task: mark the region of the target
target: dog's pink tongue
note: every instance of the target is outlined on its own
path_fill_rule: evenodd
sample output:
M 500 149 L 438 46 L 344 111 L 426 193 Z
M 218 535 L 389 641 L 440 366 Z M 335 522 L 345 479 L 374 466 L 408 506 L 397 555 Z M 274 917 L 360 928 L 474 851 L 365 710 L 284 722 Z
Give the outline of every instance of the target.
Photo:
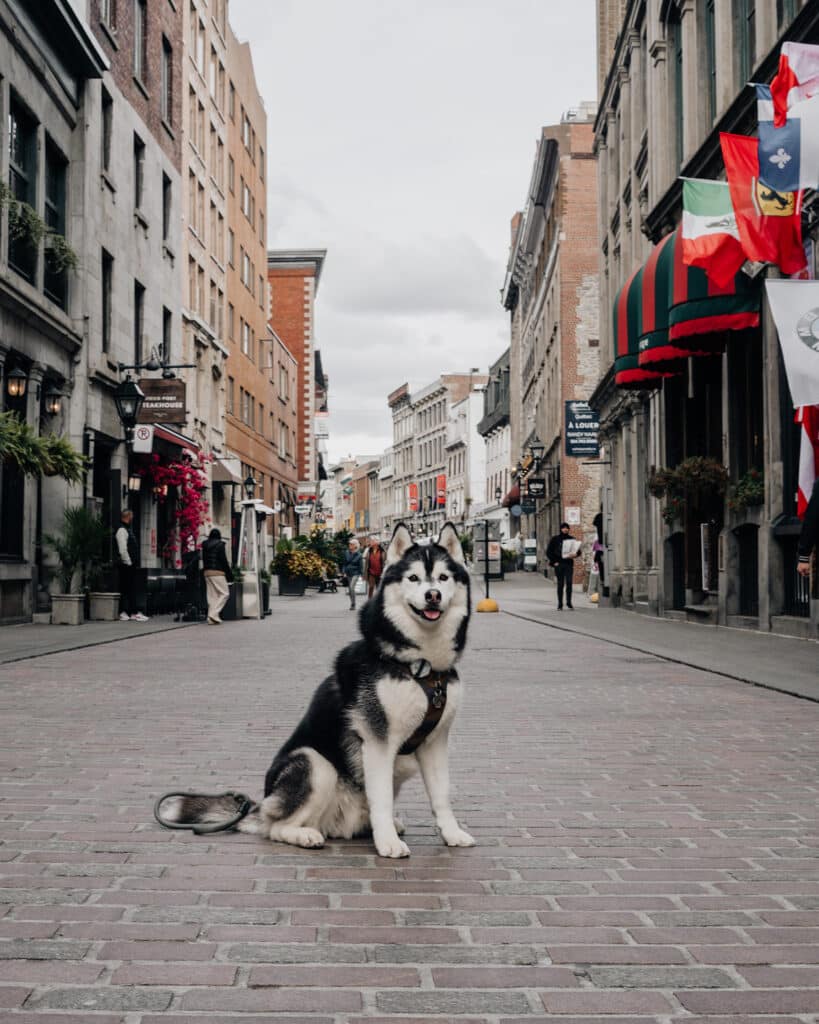
M 440 617 L 441 613 L 439 610 L 429 609 L 423 611 L 424 616 L 427 620 L 431 620 L 433 621 Z

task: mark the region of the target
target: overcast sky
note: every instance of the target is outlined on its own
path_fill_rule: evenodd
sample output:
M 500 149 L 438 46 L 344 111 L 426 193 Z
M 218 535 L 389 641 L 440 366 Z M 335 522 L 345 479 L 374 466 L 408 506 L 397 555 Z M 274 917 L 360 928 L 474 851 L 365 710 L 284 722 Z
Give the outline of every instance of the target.
M 508 316 L 498 301 L 508 255 L 510 218 L 524 203 L 540 126 L 558 122 L 564 111 L 596 96 L 594 0 L 230 0 L 230 19 L 238 38 L 251 41 L 256 76 L 268 117 L 268 247 L 328 249 L 317 300 L 315 333 L 330 384 L 330 461 L 351 454 L 379 454 L 393 440 L 386 395 L 405 381 L 417 389 L 444 372 L 486 370 L 509 344 Z

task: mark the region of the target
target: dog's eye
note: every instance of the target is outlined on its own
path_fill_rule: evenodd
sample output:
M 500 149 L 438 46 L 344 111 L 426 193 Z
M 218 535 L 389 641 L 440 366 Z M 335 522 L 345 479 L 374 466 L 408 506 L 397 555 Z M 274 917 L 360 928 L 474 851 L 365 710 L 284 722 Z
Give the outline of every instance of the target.
M 414 583 L 419 581 L 419 576 L 415 574 L 413 574 L 408 577 L 409 581 Z
M 440 582 L 444 582 L 448 580 L 449 576 L 446 574 L 441 573 L 438 578 Z

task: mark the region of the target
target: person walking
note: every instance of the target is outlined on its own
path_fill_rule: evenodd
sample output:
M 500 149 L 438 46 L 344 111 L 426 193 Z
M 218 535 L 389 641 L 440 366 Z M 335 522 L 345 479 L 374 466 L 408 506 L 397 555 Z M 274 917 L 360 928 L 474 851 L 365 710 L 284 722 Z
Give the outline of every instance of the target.
M 574 560 L 581 555 L 581 547 L 579 542 L 571 536 L 569 524 L 564 522 L 560 527 L 560 533 L 552 537 L 547 547 L 546 554 L 547 561 L 555 570 L 557 585 L 558 610 L 562 610 L 565 589 L 566 605 L 568 609 L 573 609 L 572 600 L 572 589 L 574 566 Z
M 363 567 L 359 541 L 353 537 L 348 544 L 348 550 L 342 566 L 342 571 L 348 581 L 348 587 L 350 602 L 350 610 L 355 610 L 356 602 L 355 586 L 362 574 Z
M 593 603 L 599 603 L 604 583 L 604 549 L 599 537 L 596 537 L 592 547 L 592 564 L 590 568 L 590 575 L 588 592 L 589 600 Z
M 814 548 L 819 547 L 819 477 L 814 483 L 811 495 L 805 512 L 797 548 L 798 561 L 797 566 L 797 572 L 804 577 L 810 577 L 811 561 L 811 555 Z
M 148 617 L 137 608 L 136 589 L 136 572 L 139 561 L 139 553 L 136 537 L 132 529 L 133 513 L 129 510 L 123 510 L 121 514 L 121 523 L 115 534 L 120 594 L 120 613 L 119 617 L 121 621 L 148 621 Z
M 229 597 L 229 582 L 233 578 L 226 554 L 225 544 L 218 529 L 214 527 L 210 532 L 208 538 L 202 545 L 202 559 L 203 573 L 205 580 L 208 610 L 207 617 L 208 624 L 223 624 L 220 614 Z
M 363 556 L 363 574 L 367 583 L 367 595 L 369 599 L 379 585 L 384 565 L 385 553 L 383 548 L 375 536 L 370 536 L 368 540 L 368 546 Z

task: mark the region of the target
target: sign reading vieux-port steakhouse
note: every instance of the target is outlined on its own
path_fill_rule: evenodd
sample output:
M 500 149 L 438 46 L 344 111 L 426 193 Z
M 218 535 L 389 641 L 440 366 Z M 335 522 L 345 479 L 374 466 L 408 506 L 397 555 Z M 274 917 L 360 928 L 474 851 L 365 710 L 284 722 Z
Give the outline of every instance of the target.
M 138 419 L 138 423 L 181 424 L 186 423 L 186 386 L 184 381 L 176 379 L 141 379 L 137 382 L 145 397 Z

